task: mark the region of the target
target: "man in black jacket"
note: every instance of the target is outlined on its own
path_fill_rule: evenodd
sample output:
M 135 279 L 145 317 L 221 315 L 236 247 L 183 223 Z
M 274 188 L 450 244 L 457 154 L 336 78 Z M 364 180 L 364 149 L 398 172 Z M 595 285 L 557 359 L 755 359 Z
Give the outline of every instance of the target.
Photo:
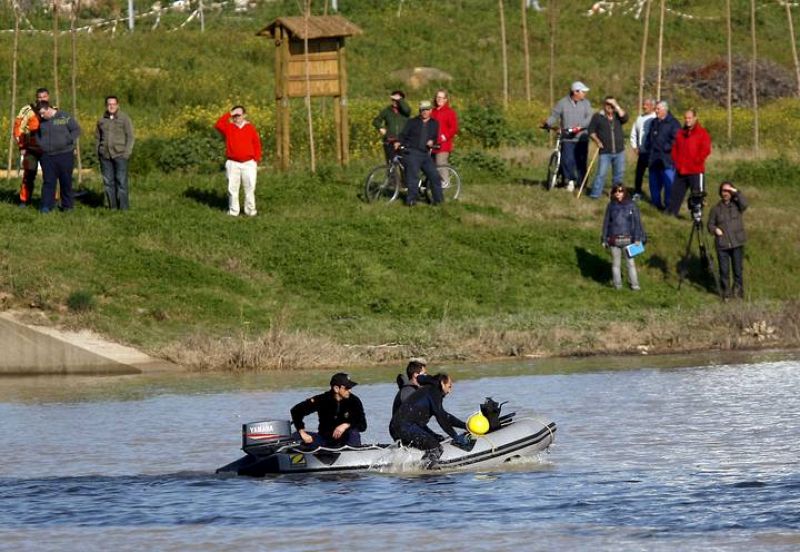
M 440 176 L 431 157 L 431 150 L 436 143 L 439 133 L 439 125 L 437 121 L 431 118 L 432 102 L 425 100 L 419 103 L 419 116 L 408 121 L 399 136 L 399 143 L 406 147 L 404 158 L 405 176 L 407 191 L 406 205 L 412 206 L 417 202 L 419 174 L 421 169 L 427 177 L 433 192 L 433 204 L 439 204 L 443 202 Z
M 709 232 L 715 235 L 720 280 L 723 299 L 727 300 L 732 296 L 729 277 L 731 264 L 733 268 L 733 294 L 739 298 L 743 298 L 744 294 L 743 285 L 743 268 L 744 246 L 746 239 L 743 217 L 743 213 L 748 207 L 747 201 L 740 191 L 733 186 L 731 182 L 725 181 L 720 186 L 719 193 L 721 200 L 710 212 L 707 225 Z
M 435 417 L 441 428 L 452 438 L 454 443 L 460 446 L 465 446 L 468 440 L 462 435 L 458 435 L 454 428 L 466 429 L 467 424 L 444 410 L 443 405 L 443 398 L 452 391 L 453 381 L 449 374 L 442 373 L 435 376 L 435 382 L 430 385 L 424 385 L 403 402 L 392 418 L 390 425 L 390 432 L 398 437 L 404 445 L 425 450 L 427 459 L 433 463 L 437 461 L 442 452 L 440 443 L 444 438 L 432 431 L 427 425 L 431 417 Z
M 361 446 L 360 434 L 368 428 L 362 403 L 358 397 L 351 393 L 351 389 L 357 385 L 344 373 L 337 373 L 330 380 L 330 391 L 317 395 L 295 405 L 291 410 L 291 417 L 300 437 L 304 443 L 334 448 L 344 446 Z M 303 418 L 314 412 L 318 414 L 318 430 L 316 434 L 306 432 Z

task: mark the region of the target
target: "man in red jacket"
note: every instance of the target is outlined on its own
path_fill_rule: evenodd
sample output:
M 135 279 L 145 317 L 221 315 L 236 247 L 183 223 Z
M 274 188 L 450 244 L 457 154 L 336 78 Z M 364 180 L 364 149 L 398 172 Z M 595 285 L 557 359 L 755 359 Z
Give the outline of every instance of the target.
M 238 216 L 240 211 L 239 200 L 239 189 L 243 184 L 245 196 L 244 211 L 246 216 L 256 216 L 255 189 L 256 185 L 257 167 L 262 158 L 262 150 L 260 138 L 255 128 L 246 118 L 246 112 L 244 106 L 236 105 L 228 112 L 224 113 L 216 122 L 215 127 L 225 139 L 226 145 L 226 170 L 228 181 L 229 207 L 228 215 Z
M 692 194 L 701 194 L 705 192 L 705 161 L 711 152 L 711 139 L 709 134 L 699 123 L 695 109 L 688 109 L 684 115 L 684 126 L 677 134 L 671 154 L 675 167 L 676 175 L 671 194 L 670 203 L 667 207 L 667 212 L 677 217 L 688 188 Z

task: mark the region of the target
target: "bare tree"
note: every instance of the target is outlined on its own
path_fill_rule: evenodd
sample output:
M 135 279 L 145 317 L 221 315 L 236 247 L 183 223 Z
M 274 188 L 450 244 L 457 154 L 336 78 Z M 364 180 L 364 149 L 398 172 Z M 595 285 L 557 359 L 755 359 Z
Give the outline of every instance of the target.
M 59 40 L 58 5 L 57 0 L 53 0 L 52 4 L 53 54 L 53 87 L 55 103 L 56 106 L 60 105 L 59 80 L 59 64 L 58 60 L 59 54 Z
M 791 47 L 795 69 L 797 84 L 797 94 L 800 98 L 800 61 L 798 58 L 797 45 L 797 41 L 794 29 L 790 3 L 788 0 L 784 0 L 784 4 L 786 12 L 789 29 L 789 34 Z
M 521 0 L 521 15 L 522 37 L 524 57 L 525 73 L 525 85 L 526 99 L 529 103 L 531 100 L 531 86 L 530 63 L 529 40 L 527 21 L 527 0 Z
M 645 0 L 646 3 L 645 10 L 643 32 L 640 57 L 639 91 L 638 96 L 638 106 L 641 107 L 643 103 L 644 95 L 644 82 L 645 78 L 646 56 L 649 33 L 649 22 L 651 10 L 652 0 Z
M 757 47 L 756 24 L 756 4 L 755 0 L 750 0 L 751 37 L 752 43 L 751 80 L 751 85 L 753 108 L 753 120 L 754 152 L 757 157 L 759 154 L 759 114 L 757 88 Z
M 656 98 L 661 100 L 662 66 L 663 68 L 663 39 L 665 16 L 665 0 L 660 0 L 660 10 L 659 33 L 658 43 L 657 64 Z
M 557 0 L 550 0 L 548 7 L 549 12 L 548 17 L 549 43 L 549 95 L 550 105 L 555 104 L 554 76 L 555 72 L 556 33 L 558 2 Z
M 500 23 L 501 54 L 502 62 L 503 84 L 503 103 L 504 107 L 508 107 L 509 96 L 508 73 L 508 58 L 506 34 L 506 25 L 503 0 L 498 0 Z
M 80 9 L 80 0 L 74 0 L 71 5 L 70 20 L 71 48 L 71 83 L 72 111 L 73 117 L 77 118 L 77 33 L 75 25 L 78 10 Z M 82 182 L 82 161 L 80 145 L 80 138 L 76 142 L 77 165 L 78 175 L 77 179 L 79 186 Z
M 8 148 L 6 183 L 10 182 L 13 160 L 13 153 L 15 148 L 13 130 L 13 123 L 16 113 L 17 89 L 18 53 L 19 51 L 20 19 L 19 7 L 16 0 L 12 0 L 12 6 L 14 17 L 14 28 L 12 58 L 11 91 L 10 114 L 11 112 L 10 121 L 11 121 Z
M 733 119 L 732 96 L 733 71 L 732 44 L 732 25 L 731 0 L 726 0 L 726 15 L 727 37 L 727 92 L 726 101 L 727 123 L 727 141 L 730 146 L 732 143 L 732 133 Z

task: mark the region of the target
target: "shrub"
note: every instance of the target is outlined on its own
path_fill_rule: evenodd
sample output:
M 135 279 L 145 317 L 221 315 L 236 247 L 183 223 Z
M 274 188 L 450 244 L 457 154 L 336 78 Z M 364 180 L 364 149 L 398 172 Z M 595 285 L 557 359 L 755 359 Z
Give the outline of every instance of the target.
M 78 290 L 71 293 L 67 298 L 66 303 L 69 310 L 75 313 L 81 313 L 90 311 L 94 309 L 96 302 L 92 292 L 85 290 Z

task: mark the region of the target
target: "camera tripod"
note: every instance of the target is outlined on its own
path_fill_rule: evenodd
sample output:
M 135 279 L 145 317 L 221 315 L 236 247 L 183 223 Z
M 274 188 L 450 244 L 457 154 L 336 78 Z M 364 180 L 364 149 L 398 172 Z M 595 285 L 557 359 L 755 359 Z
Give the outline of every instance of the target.
M 689 271 L 688 267 L 691 256 L 692 243 L 696 240 L 698 249 L 701 266 L 712 278 L 714 282 L 714 288 L 717 294 L 721 294 L 719 281 L 715 271 L 713 259 L 707 248 L 706 237 L 702 227 L 702 210 L 692 210 L 692 216 L 693 222 L 692 227 L 683 257 L 680 260 L 678 264 L 679 279 L 678 290 L 680 288 Z

